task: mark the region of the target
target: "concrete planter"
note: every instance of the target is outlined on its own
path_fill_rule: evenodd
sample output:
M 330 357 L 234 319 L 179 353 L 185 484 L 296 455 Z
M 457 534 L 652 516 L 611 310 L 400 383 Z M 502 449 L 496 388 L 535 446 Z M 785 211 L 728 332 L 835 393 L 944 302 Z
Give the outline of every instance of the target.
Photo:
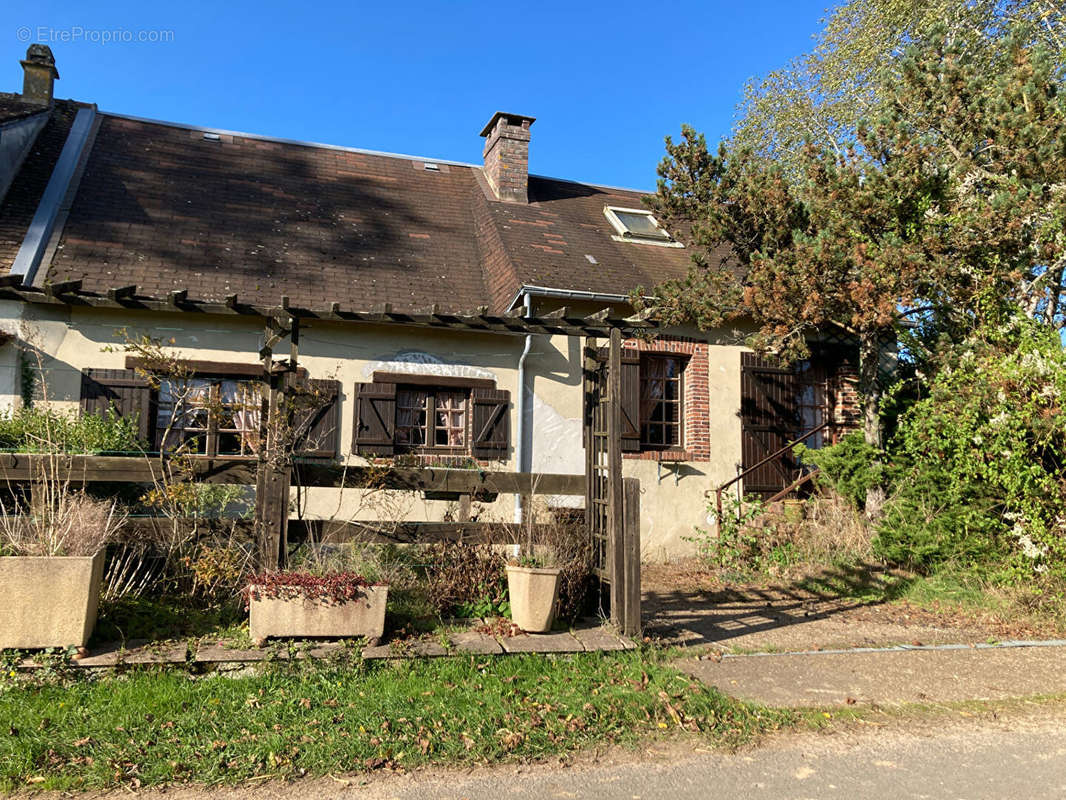
M 254 586 L 249 594 L 249 618 L 250 636 L 255 643 L 261 644 L 271 637 L 325 637 L 329 638 L 362 637 L 378 639 L 383 635 L 388 586 L 370 586 L 362 589 L 357 599 L 341 603 L 325 600 L 269 598 L 254 599 Z
M 0 649 L 13 648 L 21 649 L 71 646 L 84 647 L 88 641 L 96 621 L 104 564 L 104 550 L 94 556 L 84 557 L 36 557 L 24 556 L 0 557 L 0 594 L 4 599 L 4 609 L 0 616 Z
M 525 632 L 548 632 L 554 620 L 560 582 L 561 568 L 538 568 L 511 566 L 506 566 L 512 621 Z

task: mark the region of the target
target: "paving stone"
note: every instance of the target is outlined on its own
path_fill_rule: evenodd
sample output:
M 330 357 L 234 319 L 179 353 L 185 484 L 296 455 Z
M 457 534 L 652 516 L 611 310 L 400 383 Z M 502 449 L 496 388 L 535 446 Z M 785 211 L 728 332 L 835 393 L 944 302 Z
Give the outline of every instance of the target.
M 584 648 L 578 640 L 568 632 L 560 632 L 558 633 L 534 634 L 523 634 L 512 637 L 501 637 L 500 642 L 504 650 L 508 653 L 562 653 L 583 652 Z
M 579 627 L 574 629 L 572 633 L 584 647 L 588 651 L 617 651 L 627 649 L 625 640 L 606 627 L 601 625 L 593 627 Z
M 369 660 L 391 658 L 393 654 L 388 645 L 378 645 L 365 648 L 362 652 L 363 659 Z
M 491 655 L 503 654 L 503 650 L 500 644 L 493 636 L 474 631 L 452 634 L 449 638 L 453 648 L 458 651 L 464 653 Z
M 124 651 L 121 643 L 112 642 L 100 645 L 91 649 L 89 655 L 73 662 L 76 666 L 85 668 L 100 667 L 112 667 L 119 664 Z
M 123 655 L 121 661 L 125 664 L 185 664 L 189 646 L 185 643 L 180 644 L 162 645 L 155 646 L 149 645 L 127 650 Z

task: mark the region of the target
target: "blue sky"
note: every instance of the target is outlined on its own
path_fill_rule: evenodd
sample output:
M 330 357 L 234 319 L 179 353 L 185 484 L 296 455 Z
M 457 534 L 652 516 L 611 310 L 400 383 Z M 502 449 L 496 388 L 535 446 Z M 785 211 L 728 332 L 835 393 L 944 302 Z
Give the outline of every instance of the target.
M 653 188 L 664 137 L 690 122 L 714 141 L 729 131 L 744 82 L 809 49 L 827 1 L 751 0 L 744 2 L 390 2 L 240 3 L 6 0 L 0 12 L 0 91 L 21 90 L 21 58 L 29 41 L 43 40 L 53 48 L 61 77 L 56 96 L 96 102 L 102 110 L 260 134 L 470 162 L 481 161 L 480 129 L 496 109 L 536 116 L 531 149 L 532 173 L 642 189 Z

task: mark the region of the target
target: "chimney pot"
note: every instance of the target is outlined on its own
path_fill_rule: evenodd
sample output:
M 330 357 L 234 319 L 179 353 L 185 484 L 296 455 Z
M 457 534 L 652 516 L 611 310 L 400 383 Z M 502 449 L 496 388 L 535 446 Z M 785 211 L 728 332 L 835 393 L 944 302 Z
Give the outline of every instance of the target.
M 536 119 L 528 116 L 496 112 L 479 135 L 486 138 L 484 149 L 484 174 L 497 199 L 505 202 L 528 203 L 528 157 L 530 137 L 530 127 Z
M 55 66 L 55 61 L 52 51 L 47 45 L 39 44 L 32 44 L 27 49 L 26 58 L 20 62 L 24 70 L 24 82 L 22 96 L 24 100 L 45 105 L 51 105 L 53 97 L 54 80 L 60 78 Z

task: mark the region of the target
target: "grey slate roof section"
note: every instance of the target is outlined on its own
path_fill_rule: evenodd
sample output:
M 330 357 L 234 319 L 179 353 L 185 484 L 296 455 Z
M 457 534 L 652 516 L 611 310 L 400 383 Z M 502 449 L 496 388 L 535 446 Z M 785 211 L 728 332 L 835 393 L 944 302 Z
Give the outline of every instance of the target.
M 50 239 L 62 201 L 66 195 L 72 178 L 81 159 L 83 149 L 89 137 L 95 115 L 94 108 L 80 108 L 78 112 L 58 160 L 24 239 L 10 270 L 11 274 L 23 276 L 23 283 L 32 284 Z

